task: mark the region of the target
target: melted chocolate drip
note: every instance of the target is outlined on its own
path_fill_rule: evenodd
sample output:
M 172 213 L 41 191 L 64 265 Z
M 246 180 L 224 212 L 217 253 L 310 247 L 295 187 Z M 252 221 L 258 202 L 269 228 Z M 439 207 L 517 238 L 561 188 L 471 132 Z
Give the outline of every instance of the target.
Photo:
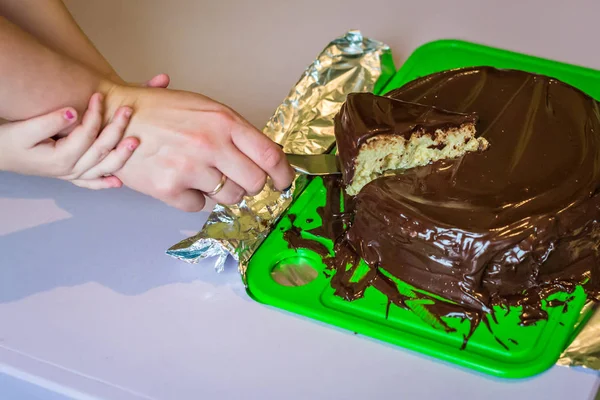
M 330 255 L 328 250 L 325 245 L 313 239 L 304 237 L 302 235 L 302 229 L 295 225 L 296 215 L 292 214 L 289 214 L 288 217 L 291 223 L 291 227 L 282 234 L 284 239 L 292 249 L 307 249 L 315 252 L 324 258 Z
M 297 227 L 293 226 L 284 233 L 284 238 L 288 243 L 290 247 L 296 250 L 301 248 L 306 249 L 313 251 L 323 257 L 329 257 L 329 252 L 325 245 L 322 244 L 317 241 L 303 237 L 302 234 L 302 230 Z
M 326 204 L 317 209 L 317 213 L 321 218 L 322 224 L 315 228 L 309 230 L 312 234 L 326 238 L 334 241 L 342 235 L 351 224 L 353 215 L 350 210 L 352 207 L 352 201 L 345 193 L 342 189 L 342 183 L 336 176 L 327 176 L 322 178 L 327 191 L 327 195 Z

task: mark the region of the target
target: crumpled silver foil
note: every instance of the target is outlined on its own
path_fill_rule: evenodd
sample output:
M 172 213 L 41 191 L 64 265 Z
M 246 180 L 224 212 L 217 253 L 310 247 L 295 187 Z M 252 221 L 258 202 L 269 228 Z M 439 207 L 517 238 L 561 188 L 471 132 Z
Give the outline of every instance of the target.
M 583 323 L 583 327 L 568 347 L 564 350 L 556 364 L 561 366 L 582 367 L 600 371 L 600 310 L 597 303 L 593 302 L 588 302 L 582 311 L 575 330 Z
M 263 133 L 282 146 L 285 152 L 295 154 L 318 154 L 328 152 L 334 145 L 333 119 L 350 92 L 372 92 L 382 72 L 382 56 L 390 52 L 389 47 L 381 42 L 364 37 L 361 32 L 353 30 L 331 42 L 307 69 L 263 129 Z M 187 262 L 194 263 L 209 257 L 217 257 L 215 269 L 222 272 L 227 257 L 231 255 L 238 261 L 240 271 L 244 280 L 248 261 L 294 198 L 304 189 L 309 179 L 305 176 L 299 176 L 290 190 L 280 194 L 269 182 L 260 195 L 244 198 L 242 202 L 233 206 L 216 205 L 202 230 L 194 236 L 184 240 L 167 250 L 167 254 Z
M 327 152 L 335 142 L 332 121 L 349 92 L 372 91 L 382 72 L 381 57 L 390 51 L 386 44 L 363 37 L 359 31 L 350 31 L 343 36 L 330 43 L 307 69 L 263 129 L 266 135 L 283 146 L 285 152 L 297 154 L 317 154 Z M 239 262 L 240 272 L 244 281 L 248 261 L 286 209 L 307 184 L 309 177 L 298 176 L 292 188 L 284 193 L 277 192 L 269 182 L 265 188 L 258 196 L 246 198 L 236 206 L 216 206 L 201 231 L 194 236 L 184 240 L 167 250 L 167 254 L 190 263 L 195 263 L 202 259 L 216 257 L 215 269 L 219 272 L 223 270 L 226 259 L 230 255 Z M 600 311 L 594 303 L 588 303 L 582 312 L 578 325 L 584 324 L 583 328 L 557 361 L 557 365 L 584 367 L 600 371 Z M 296 278 L 288 278 L 292 285 Z M 594 313 L 588 321 L 589 313 Z

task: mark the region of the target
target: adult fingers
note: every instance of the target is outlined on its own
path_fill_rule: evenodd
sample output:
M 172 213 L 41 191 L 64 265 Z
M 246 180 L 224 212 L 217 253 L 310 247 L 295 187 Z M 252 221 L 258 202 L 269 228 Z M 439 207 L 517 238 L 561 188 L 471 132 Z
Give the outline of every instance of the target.
M 114 176 L 107 177 L 103 177 L 94 179 L 79 179 L 73 180 L 70 182 L 77 186 L 93 190 L 97 190 L 113 188 L 119 188 L 123 185 L 120 179 Z
M 189 182 L 192 187 L 201 191 L 208 197 L 221 204 L 236 204 L 241 201 L 246 192 L 240 185 L 230 179 L 225 179 L 223 184 L 221 185 L 223 178 L 223 173 L 216 169 L 211 167 L 199 174 L 194 175 L 194 181 Z M 216 194 L 209 194 L 220 186 L 221 186 Z
M 15 140 L 19 141 L 29 147 L 33 147 L 43 141 L 53 137 L 65 129 L 73 125 L 77 119 L 77 113 L 75 109 L 69 107 L 23 121 L 12 123 L 9 125 L 10 129 L 16 136 Z
M 180 193 L 176 196 L 164 199 L 160 199 L 170 205 L 183 211 L 190 212 L 198 212 L 203 210 L 206 201 L 203 193 L 197 190 L 191 189 L 187 189 Z
M 229 145 L 222 148 L 221 153 L 215 160 L 215 164 L 216 168 L 244 189 L 250 195 L 256 195 L 263 189 L 266 182 L 266 173 L 245 155 L 234 146 Z
M 111 168 L 111 161 L 105 164 L 103 160 L 108 157 L 115 148 L 123 136 L 126 128 L 131 116 L 132 110 L 128 107 L 122 107 L 117 110 L 114 118 L 102 131 L 98 137 L 90 147 L 77 162 L 73 169 L 74 173 L 80 176 L 84 175 L 89 176 L 86 172 L 102 164 L 104 169 Z M 139 143 L 138 139 L 132 138 L 133 140 L 127 142 L 132 148 L 127 151 L 128 147 L 119 150 L 117 155 L 111 158 L 119 160 L 125 157 L 123 163 L 127 160 Z M 110 173 L 115 172 L 110 170 L 104 173 Z M 118 169 L 123 165 L 118 163 Z
M 98 135 L 102 122 L 102 102 L 103 96 L 99 93 L 95 93 L 90 99 L 88 107 L 80 125 L 76 128 L 67 136 L 58 140 L 55 145 L 56 151 L 56 155 L 59 160 L 65 160 L 74 164 L 90 147 Z
M 280 190 L 286 189 L 292 182 L 295 176 L 294 171 L 287 161 L 282 149 L 263 134 L 254 128 L 245 124 L 239 124 L 234 126 L 231 132 L 232 141 L 238 149 L 270 176 L 275 187 Z
M 95 166 L 91 168 L 82 174 L 78 179 L 94 179 L 106 175 L 113 174 L 120 170 L 125 164 L 139 144 L 139 140 L 133 137 L 129 137 L 120 142 L 115 149 L 109 152 L 109 154 Z

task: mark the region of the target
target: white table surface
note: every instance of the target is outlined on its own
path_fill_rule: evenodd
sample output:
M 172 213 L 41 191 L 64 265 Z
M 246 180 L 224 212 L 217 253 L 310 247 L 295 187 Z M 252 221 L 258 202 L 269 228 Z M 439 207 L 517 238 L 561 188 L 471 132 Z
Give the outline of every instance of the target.
M 199 229 L 207 214 L 184 214 L 129 190 L 90 192 L 59 181 L 0 173 L 0 399 L 52 399 L 77 398 L 138 399 L 345 399 L 356 398 L 439 399 L 593 399 L 600 381 L 597 372 L 556 367 L 537 377 L 522 381 L 508 381 L 491 378 L 253 302 L 246 294 L 233 264 L 222 274 L 215 274 L 210 261 L 191 266 L 163 255 L 166 248 Z M 198 91 L 232 105 L 260 128 L 310 61 L 333 38 L 354 27 L 389 44 L 399 65 L 419 44 L 451 36 L 593 67 L 600 68 L 596 29 L 600 3 L 594 0 L 564 1 L 431 0 L 411 1 L 370 0 L 241 1 L 151 0 L 67 0 L 67 4 L 90 37 L 127 80 L 141 81 L 158 71 L 171 73 L 173 87 Z
M 234 399 L 238 398 L 299 399 L 395 398 L 404 399 L 535 399 L 592 399 L 599 381 L 598 373 L 557 367 L 540 376 L 522 381 L 507 381 L 488 377 L 253 302 L 247 295 L 233 264 L 222 274 L 215 273 L 210 261 L 193 266 L 164 256 L 164 250 L 202 224 L 207 214 L 188 215 L 128 190 L 90 192 L 59 181 L 0 173 L 0 373 L 0 395 L 12 392 L 11 398 L 46 398 L 171 399 Z

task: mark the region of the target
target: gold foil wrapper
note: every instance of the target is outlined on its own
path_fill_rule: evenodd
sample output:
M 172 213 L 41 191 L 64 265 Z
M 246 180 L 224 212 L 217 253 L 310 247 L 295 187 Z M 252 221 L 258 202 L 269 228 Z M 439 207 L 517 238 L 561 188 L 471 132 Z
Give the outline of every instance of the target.
M 329 151 L 335 143 L 333 119 L 350 92 L 371 92 L 382 73 L 382 57 L 390 53 L 389 47 L 381 42 L 364 37 L 359 31 L 350 31 L 329 44 L 305 71 L 266 125 L 263 131 L 269 138 L 283 146 L 285 152 L 295 154 L 319 154 Z M 228 256 L 233 256 L 239 263 L 240 271 L 244 280 L 248 261 L 297 194 L 303 190 L 309 178 L 298 175 L 296 181 L 286 193 L 277 192 L 269 182 L 260 195 L 244 198 L 242 202 L 233 206 L 216 205 L 202 230 L 194 236 L 184 240 L 167 250 L 167 254 L 187 262 L 194 263 L 205 258 L 216 257 L 216 270 L 221 271 Z
M 359 31 L 350 31 L 343 36 L 331 42 L 306 70 L 263 129 L 264 134 L 283 146 L 285 152 L 296 154 L 317 154 L 329 151 L 335 143 L 333 128 L 333 118 L 350 92 L 371 92 L 382 73 L 382 57 L 389 54 L 389 48 L 383 43 L 363 37 Z M 241 203 L 233 206 L 216 205 L 205 225 L 199 233 L 178 243 L 167 250 L 167 254 L 190 263 L 195 263 L 202 259 L 216 257 L 215 269 L 222 272 L 227 257 L 231 256 L 238 261 L 241 275 L 244 280 L 248 261 L 283 213 L 306 185 L 309 178 L 298 175 L 296 181 L 288 191 L 281 193 L 275 190 L 270 182 L 258 196 L 244 198 Z M 600 310 L 590 301 L 582 312 L 576 328 L 579 332 L 558 360 L 557 365 L 584 367 L 600 371 Z

